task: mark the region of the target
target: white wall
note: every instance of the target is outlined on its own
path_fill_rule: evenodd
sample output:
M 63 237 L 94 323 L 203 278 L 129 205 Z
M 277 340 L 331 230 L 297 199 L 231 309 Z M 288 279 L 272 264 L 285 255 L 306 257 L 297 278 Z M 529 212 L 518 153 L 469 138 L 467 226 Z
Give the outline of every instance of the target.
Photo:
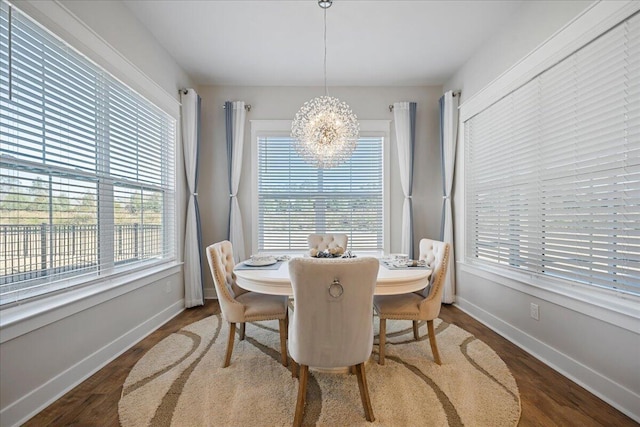
M 322 87 L 213 87 L 202 87 L 203 107 L 202 111 L 204 124 L 201 157 L 202 167 L 199 182 L 200 206 L 203 225 L 203 245 L 207 245 L 227 238 L 227 226 L 229 205 L 224 114 L 224 101 L 244 101 L 253 107 L 247 115 L 242 175 L 238 197 L 243 216 L 246 250 L 250 254 L 252 230 L 251 223 L 251 183 L 250 120 L 291 120 L 304 102 L 325 93 Z M 418 242 L 421 237 L 439 238 L 442 194 L 439 141 L 439 119 L 438 100 L 442 92 L 439 86 L 424 87 L 329 87 L 330 94 L 347 102 L 360 119 L 393 119 L 393 115 L 387 107 L 397 101 L 417 101 L 417 115 L 413 197 L 414 211 L 415 250 L 418 250 Z M 390 191 L 391 195 L 390 234 L 391 251 L 398 251 L 400 246 L 400 226 L 403 197 L 399 176 L 394 126 L 391 122 Z M 205 274 L 205 292 L 207 296 L 213 296 L 213 283 L 209 274 Z
M 594 2 L 590 0 L 540 0 L 525 2 L 512 18 L 510 22 L 476 52 L 444 85 L 445 90 L 461 89 L 461 104 L 470 98 L 545 41 Z
M 19 424 L 34 415 L 115 357 L 184 309 L 184 298 L 182 268 L 178 266 L 139 280 L 129 280 L 126 285 L 64 305 L 1 329 L 2 341 L 0 348 L 0 425 L 7 426 Z M 37 18 L 55 33 L 68 40 L 90 57 L 92 46 L 110 54 L 109 60 L 98 57 L 91 57 L 139 92 L 175 115 L 178 110 L 178 88 L 192 86 L 190 79 L 120 2 L 104 1 L 65 1 L 61 3 L 28 1 L 18 2 L 19 8 Z M 182 259 L 185 201 L 185 186 L 180 144 L 177 146 L 178 164 L 177 175 L 178 197 L 177 216 L 179 259 Z M 138 69 L 141 73 L 122 74 L 122 64 Z M 96 38 L 110 45 L 124 56 L 95 43 Z M 76 32 L 82 27 L 86 33 Z M 3 313 L 3 324 L 7 316 Z M 69 11 L 76 15 L 80 22 Z
M 501 278 L 491 273 L 479 272 L 461 265 L 464 228 L 463 183 L 458 169 L 454 187 L 454 216 L 456 239 L 457 305 L 490 327 L 634 418 L 640 421 L 640 338 L 637 317 L 626 317 L 624 328 L 606 316 L 600 315 L 602 311 L 586 309 L 582 306 L 574 304 L 570 307 L 563 298 L 534 291 L 533 287 Z M 525 3 L 513 20 L 485 45 L 444 84 L 445 89 L 462 89 L 462 104 L 479 93 L 486 86 L 592 5 L 591 1 L 539 1 Z M 529 313 L 530 302 L 539 305 L 540 321 L 533 320 Z M 458 147 L 458 161 L 462 160 L 464 147 L 461 143 Z

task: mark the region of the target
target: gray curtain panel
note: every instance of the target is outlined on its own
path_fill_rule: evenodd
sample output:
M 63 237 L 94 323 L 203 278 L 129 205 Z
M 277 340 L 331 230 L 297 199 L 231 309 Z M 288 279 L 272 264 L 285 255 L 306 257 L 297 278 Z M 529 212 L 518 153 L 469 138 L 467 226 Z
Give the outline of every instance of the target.
M 227 152 L 228 172 L 228 182 L 229 194 L 232 195 L 232 171 L 233 149 L 233 103 L 230 101 L 225 101 L 225 117 L 226 139 Z M 229 207 L 228 228 L 227 239 L 231 240 L 231 207 L 232 199 L 230 196 L 229 201 Z
M 414 165 L 414 158 L 416 134 L 416 122 L 417 102 L 410 102 L 409 108 L 410 112 L 410 130 L 411 152 L 411 166 L 410 173 L 409 188 L 410 218 L 410 251 L 409 255 L 410 259 L 414 259 L 414 219 L 412 201 L 413 173 Z
M 194 200 L 196 220 L 197 230 L 198 247 L 202 249 L 202 234 L 201 217 L 199 209 L 198 192 L 199 164 L 199 159 L 201 147 L 201 98 L 198 94 L 197 99 L 197 131 L 196 166 L 195 177 Z M 204 296 L 204 276 L 202 267 L 200 269 L 201 282 Z M 203 265 L 202 252 L 200 249 L 199 254 L 200 266 Z
M 442 188 L 443 194 L 443 200 L 441 216 L 441 223 L 440 240 L 444 241 L 445 213 L 445 204 L 446 200 L 444 199 L 447 195 L 446 184 L 444 150 L 444 116 L 445 98 L 443 95 L 439 100 L 439 107 L 440 113 L 439 118 L 440 128 L 439 137 L 440 141 L 441 157 Z

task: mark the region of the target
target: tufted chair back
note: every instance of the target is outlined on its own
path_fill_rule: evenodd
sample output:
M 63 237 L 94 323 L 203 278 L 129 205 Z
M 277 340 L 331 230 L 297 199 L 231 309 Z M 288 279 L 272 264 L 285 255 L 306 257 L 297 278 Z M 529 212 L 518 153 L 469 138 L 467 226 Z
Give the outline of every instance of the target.
M 427 239 L 421 239 L 419 248 L 420 248 L 419 260 L 425 260 L 427 265 L 433 269 L 430 280 L 430 284 L 422 291 L 422 295 L 425 299 L 422 303 L 421 309 L 427 308 L 424 306 L 432 306 L 432 310 L 437 310 L 437 312 L 433 317 L 437 317 L 440 309 L 445 277 L 446 277 L 449 253 L 449 244 L 444 242 Z
M 308 248 L 310 249 L 314 248 L 319 251 L 323 251 L 327 249 L 332 249 L 341 246 L 345 251 L 347 250 L 348 238 L 347 234 L 310 234 L 308 237 Z
M 367 360 L 371 354 L 373 339 L 372 319 L 373 311 L 373 295 L 377 280 L 379 265 L 378 259 L 369 257 L 332 260 L 327 259 L 293 258 L 289 263 L 289 270 L 296 308 L 293 313 L 293 318 L 289 331 L 289 348 L 292 358 L 300 364 L 325 368 L 356 365 Z
M 216 291 L 223 315 L 229 322 L 241 322 L 240 318 L 244 310 L 241 304 L 235 301 L 235 298 L 247 292 L 236 284 L 236 277 L 233 271 L 234 267 L 233 250 L 231 242 L 227 241 L 223 241 L 210 245 L 206 250 L 207 256 Z
M 386 319 L 409 320 L 413 322 L 414 339 L 419 340 L 419 321 L 426 321 L 429 338 L 429 342 L 435 362 L 440 366 L 441 362 L 437 346 L 434 325 L 434 321 L 438 316 L 440 312 L 444 283 L 447 272 L 450 245 L 444 242 L 427 239 L 421 239 L 419 260 L 424 260 L 432 270 L 430 283 L 423 291 L 396 295 L 379 295 L 374 298 L 374 306 L 380 320 L 379 347 L 379 363 L 383 366 L 385 358 L 386 334 Z

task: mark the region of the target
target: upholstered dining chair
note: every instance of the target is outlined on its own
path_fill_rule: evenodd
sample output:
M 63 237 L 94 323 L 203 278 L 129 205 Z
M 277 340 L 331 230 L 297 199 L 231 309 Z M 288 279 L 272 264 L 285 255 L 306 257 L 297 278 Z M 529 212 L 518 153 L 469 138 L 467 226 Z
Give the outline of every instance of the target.
M 294 297 L 295 305 L 289 331 L 289 350 L 292 360 L 300 365 L 299 374 L 299 384 L 296 409 L 293 426 L 301 426 L 303 417 L 309 366 L 321 368 L 355 367 L 361 399 L 367 421 L 375 421 L 367 386 L 364 363 L 371 356 L 373 340 L 373 294 L 376 285 L 379 263 L 376 258 L 364 257 L 363 258 L 328 260 L 330 259 L 294 258 L 289 263 L 289 270 Z
M 206 253 L 223 317 L 228 323 L 230 328 L 223 368 L 229 366 L 233 349 L 236 324 L 240 322 L 240 340 L 244 339 L 246 322 L 272 320 L 279 319 L 281 357 L 283 366 L 287 366 L 287 349 L 286 344 L 288 321 L 288 297 L 262 294 L 245 290 L 236 284 L 236 277 L 233 271 L 234 267 L 233 250 L 231 242 L 223 241 L 207 246 Z
M 385 358 L 386 332 L 386 319 L 412 320 L 414 339 L 419 340 L 418 321 L 426 321 L 430 345 L 435 362 L 440 366 L 441 362 L 437 346 L 433 321 L 439 315 L 444 284 L 447 269 L 449 253 L 449 243 L 426 239 L 421 239 L 419 260 L 425 260 L 427 265 L 433 268 L 429 285 L 419 292 L 395 295 L 374 296 L 374 307 L 380 319 L 379 346 L 379 364 L 384 366 Z
M 344 251 L 348 250 L 347 249 L 348 241 L 348 236 L 345 234 L 309 234 L 308 239 L 308 249 L 315 249 L 318 251 L 323 251 L 329 249 L 334 249 L 341 246 Z

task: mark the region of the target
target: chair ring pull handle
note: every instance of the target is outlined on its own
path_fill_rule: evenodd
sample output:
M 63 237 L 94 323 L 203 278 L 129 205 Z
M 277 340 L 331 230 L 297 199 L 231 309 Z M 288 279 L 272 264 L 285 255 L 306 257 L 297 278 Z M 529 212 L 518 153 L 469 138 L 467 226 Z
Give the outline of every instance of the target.
M 338 279 L 334 279 L 334 281 L 329 285 L 328 290 L 330 296 L 334 298 L 338 298 L 341 297 L 344 291 L 343 287 L 339 281 Z

